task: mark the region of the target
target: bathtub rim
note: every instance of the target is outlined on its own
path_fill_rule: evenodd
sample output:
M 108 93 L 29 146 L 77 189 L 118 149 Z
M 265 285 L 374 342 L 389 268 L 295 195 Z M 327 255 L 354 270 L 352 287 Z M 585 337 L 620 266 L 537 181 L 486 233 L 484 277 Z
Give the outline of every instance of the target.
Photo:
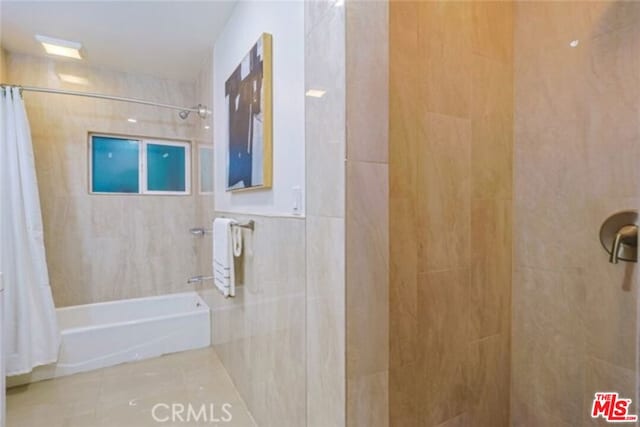
M 88 331 L 104 329 L 116 326 L 127 326 L 155 321 L 163 319 L 173 319 L 191 316 L 198 314 L 207 314 L 211 311 L 208 305 L 196 291 L 185 292 L 144 297 L 107 301 L 56 308 L 56 311 L 70 311 L 82 308 L 115 305 L 124 301 L 146 301 L 168 299 L 178 296 L 185 297 L 197 297 L 196 301 L 201 303 L 201 307 L 196 307 L 192 310 L 171 314 L 141 318 L 139 319 L 97 324 L 93 325 L 64 328 L 60 328 L 60 335 L 66 335 Z

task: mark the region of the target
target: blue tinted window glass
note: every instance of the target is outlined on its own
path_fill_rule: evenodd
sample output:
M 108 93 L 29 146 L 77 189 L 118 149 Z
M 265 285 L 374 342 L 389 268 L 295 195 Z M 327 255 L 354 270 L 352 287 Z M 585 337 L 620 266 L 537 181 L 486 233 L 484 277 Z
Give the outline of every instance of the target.
M 213 192 L 213 149 L 209 147 L 201 147 L 199 153 L 200 151 L 200 177 L 201 187 L 200 191 L 204 193 L 208 193 Z
M 185 147 L 159 144 L 147 144 L 147 190 L 152 191 L 183 192 L 186 191 L 185 174 L 185 161 L 186 151 Z
M 92 136 L 92 151 L 91 155 L 92 163 L 92 192 L 119 193 L 139 193 L 139 141 L 126 139 L 97 136 Z

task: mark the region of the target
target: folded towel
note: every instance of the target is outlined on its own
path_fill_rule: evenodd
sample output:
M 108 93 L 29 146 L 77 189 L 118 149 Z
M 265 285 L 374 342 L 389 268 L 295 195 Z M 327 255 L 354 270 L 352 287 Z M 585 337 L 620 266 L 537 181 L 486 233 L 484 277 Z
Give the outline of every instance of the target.
M 214 282 L 216 286 L 225 297 L 235 296 L 235 286 L 234 263 L 233 257 L 234 253 L 232 233 L 233 233 L 232 226 L 236 221 L 232 219 L 220 218 L 216 218 L 213 222 L 213 268 Z

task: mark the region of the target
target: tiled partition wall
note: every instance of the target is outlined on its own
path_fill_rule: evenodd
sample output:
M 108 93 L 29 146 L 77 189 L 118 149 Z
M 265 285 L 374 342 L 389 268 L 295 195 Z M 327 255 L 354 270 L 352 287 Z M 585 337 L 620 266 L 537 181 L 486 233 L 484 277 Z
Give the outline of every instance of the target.
M 509 425 L 510 331 L 511 270 L 513 73 L 512 20 L 513 4 L 509 2 L 390 1 L 389 149 L 390 305 L 390 369 L 389 392 L 391 426 L 442 426 L 505 427 Z
M 636 399 L 638 353 L 637 348 L 637 265 L 623 263 L 611 265 L 597 238 L 600 225 L 607 216 L 622 209 L 638 209 L 640 190 L 640 3 L 621 1 L 591 2 L 520 2 L 516 3 L 515 26 L 515 262 L 513 294 L 513 349 L 512 416 L 515 426 L 568 426 L 606 425 L 589 417 L 595 391 L 617 391 L 626 397 Z
M 389 203 L 388 126 L 388 3 L 384 1 L 355 1 L 346 1 L 346 128 L 347 132 L 346 163 L 346 353 L 347 425 L 352 427 L 399 425 L 393 422 L 389 425 L 388 398 L 389 335 L 389 240 L 388 207 Z
M 335 1 L 305 1 L 305 89 L 325 90 L 324 97 L 306 97 L 306 118 L 307 248 L 307 427 L 345 426 L 345 194 L 345 151 L 346 143 L 345 120 L 345 14 L 343 3 Z
M 305 293 L 305 220 L 301 218 L 271 217 L 220 212 L 216 210 L 215 215 L 227 215 L 239 221 L 255 220 L 255 232 L 244 231 L 244 255 L 236 260 L 236 294 L 234 298 L 224 299 L 217 290 L 202 293 L 212 310 L 212 336 L 215 349 L 258 425 L 292 427 L 305 425 L 306 408 Z
M 88 185 L 88 132 L 96 132 L 191 140 L 194 126 L 200 119 L 193 115 L 183 122 L 173 110 L 81 97 L 25 92 L 24 96 L 31 127 L 44 226 L 46 251 L 51 285 L 57 307 L 193 290 L 195 286 L 186 284 L 186 278 L 199 273 L 197 244 L 187 230 L 198 222 L 197 171 L 197 153 L 192 158 L 192 196 L 176 196 L 90 195 Z M 90 67 L 79 63 L 63 62 L 9 52 L 7 59 L 8 83 L 120 95 L 179 105 L 194 105 L 194 84 Z M 60 82 L 58 72 L 86 77 L 89 85 L 76 85 Z M 128 117 L 135 117 L 138 123 L 128 123 Z

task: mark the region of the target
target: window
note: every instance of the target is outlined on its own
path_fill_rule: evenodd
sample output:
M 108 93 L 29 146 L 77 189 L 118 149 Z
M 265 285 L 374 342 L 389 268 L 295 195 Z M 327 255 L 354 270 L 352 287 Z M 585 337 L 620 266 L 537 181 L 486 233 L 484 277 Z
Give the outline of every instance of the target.
M 144 139 L 90 134 L 90 193 L 104 194 L 190 194 L 190 143 L 184 142 Z
M 200 194 L 213 194 L 213 161 L 214 163 L 213 154 L 213 147 L 209 146 L 199 146 L 199 170 Z

